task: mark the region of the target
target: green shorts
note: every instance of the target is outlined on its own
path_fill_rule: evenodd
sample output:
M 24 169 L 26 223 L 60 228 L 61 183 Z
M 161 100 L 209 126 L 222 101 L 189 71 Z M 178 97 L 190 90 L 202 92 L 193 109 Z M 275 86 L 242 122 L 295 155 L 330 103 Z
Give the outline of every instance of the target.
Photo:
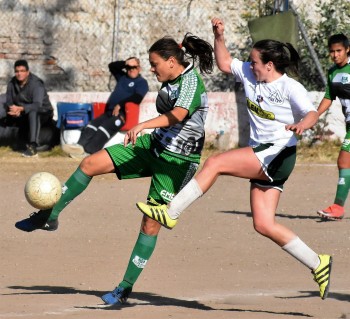
M 165 204 L 171 201 L 176 194 L 187 184 L 194 175 L 198 167 L 197 163 L 179 158 L 167 152 L 154 141 L 149 133 L 138 138 L 134 147 L 130 144 L 126 147 L 122 144 L 118 144 L 105 148 L 114 163 L 116 173 L 119 179 L 129 179 L 147 177 L 151 177 L 151 183 L 148 195 L 148 199 L 152 198 L 160 204 Z
M 346 134 L 342 143 L 341 148 L 342 151 L 350 152 L 350 123 L 346 123 Z
M 283 192 L 283 186 L 289 177 L 294 168 L 296 160 L 296 146 L 287 147 L 275 145 L 271 143 L 268 144 L 261 144 L 253 149 L 253 150 L 261 163 L 262 168 L 267 176 L 269 177 L 269 181 L 253 179 L 250 182 L 262 187 L 275 188 Z

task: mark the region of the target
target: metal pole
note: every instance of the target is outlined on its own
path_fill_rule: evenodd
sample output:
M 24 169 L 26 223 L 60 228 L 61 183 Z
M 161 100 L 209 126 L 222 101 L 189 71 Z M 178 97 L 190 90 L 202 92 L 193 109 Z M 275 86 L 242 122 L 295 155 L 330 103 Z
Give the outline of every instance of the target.
M 275 0 L 274 3 L 273 15 L 274 14 L 276 14 L 276 12 L 281 12 L 288 11 L 289 9 L 288 0 Z
M 284 11 L 288 11 L 289 9 L 289 1 L 287 0 L 285 0 L 284 5 Z
M 309 39 L 303 24 L 295 8 L 293 3 L 291 1 L 290 6 L 292 11 L 296 14 L 298 23 L 302 36 L 304 40 L 305 41 L 310 53 L 313 60 L 324 85 L 325 87 L 327 84 L 327 79 L 324 73 L 321 65 L 318 59 L 318 57 Z

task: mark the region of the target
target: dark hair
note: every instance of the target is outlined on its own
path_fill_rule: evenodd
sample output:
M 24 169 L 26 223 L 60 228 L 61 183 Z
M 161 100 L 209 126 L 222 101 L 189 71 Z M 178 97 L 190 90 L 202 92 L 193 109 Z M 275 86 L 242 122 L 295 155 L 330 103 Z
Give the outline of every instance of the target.
M 210 74 L 213 70 L 214 65 L 213 50 L 212 45 L 198 37 L 194 36 L 187 32 L 181 44 L 178 44 L 172 37 L 166 36 L 158 40 L 152 45 L 148 51 L 150 53 L 155 52 L 165 60 L 168 60 L 172 56 L 182 65 L 186 67 L 189 63 L 187 60 L 190 56 L 195 64 L 196 61 L 198 61 L 199 68 L 201 73 L 206 73 Z
M 349 39 L 342 33 L 338 33 L 340 34 L 335 34 L 329 37 L 328 42 L 328 47 L 330 50 L 330 47 L 334 44 L 340 43 L 346 48 L 350 47 L 349 46 Z
M 298 75 L 298 64 L 300 60 L 300 57 L 298 53 L 290 43 L 284 43 L 274 40 L 266 39 L 256 42 L 253 47 L 253 48 L 259 51 L 261 60 L 265 64 L 271 61 L 274 65 L 277 71 L 283 74 L 287 72 L 287 71 L 293 75 Z M 286 51 L 287 48 L 289 52 Z
M 17 60 L 14 64 L 14 68 L 15 68 L 19 66 L 24 66 L 28 72 L 29 69 L 28 62 L 25 60 Z

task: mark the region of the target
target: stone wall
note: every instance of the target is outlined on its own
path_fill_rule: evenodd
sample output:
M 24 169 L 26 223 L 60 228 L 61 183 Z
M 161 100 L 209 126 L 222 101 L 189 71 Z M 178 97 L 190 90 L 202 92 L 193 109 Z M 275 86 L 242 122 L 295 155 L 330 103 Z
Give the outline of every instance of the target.
M 124 59 L 130 56 L 140 56 L 143 69 L 143 74 L 149 82 L 151 90 L 155 91 L 159 88 L 159 84 L 149 71 L 149 67 L 147 50 L 155 40 L 166 35 L 170 35 L 180 42 L 188 31 L 212 43 L 212 35 L 210 21 L 213 16 L 222 17 L 226 23 L 226 37 L 228 46 L 233 53 L 245 49 L 249 40 L 245 21 L 241 17 L 249 7 L 257 8 L 257 1 L 231 0 L 151 0 L 138 1 L 127 0 L 1 0 L 0 4 L 0 17 L 1 21 L 0 36 L 0 93 L 5 92 L 6 85 L 13 73 L 13 62 L 18 59 L 28 59 L 32 72 L 43 79 L 50 91 L 109 91 L 114 84 L 110 77 L 107 66 L 114 59 Z M 233 88 L 232 78 L 220 75 L 217 70 L 212 76 L 204 78 L 210 91 L 227 91 Z M 307 5 L 314 10 L 312 3 Z M 302 1 L 293 1 L 297 4 Z

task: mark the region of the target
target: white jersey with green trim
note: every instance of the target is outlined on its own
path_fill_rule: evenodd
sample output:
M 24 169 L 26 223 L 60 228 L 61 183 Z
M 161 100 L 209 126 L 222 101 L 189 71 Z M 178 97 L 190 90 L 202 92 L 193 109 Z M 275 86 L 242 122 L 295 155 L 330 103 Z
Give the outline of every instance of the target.
M 169 127 L 158 128 L 153 131 L 153 137 L 167 150 L 181 156 L 198 158 L 203 148 L 204 144 L 205 133 L 204 126 L 208 110 L 208 100 L 206 91 L 201 77 L 191 63 L 183 72 L 179 77 L 172 81 L 163 83 L 156 100 L 157 111 L 161 114 L 167 113 L 176 107 L 180 107 L 188 110 L 188 116 L 181 122 Z
M 242 62 L 237 59 L 233 59 L 231 66 L 232 72 L 238 80 L 243 83 L 246 95 L 250 124 L 250 145 L 253 146 L 263 143 L 272 143 L 278 145 L 292 146 L 297 144 L 297 138 L 293 132 L 285 129 L 286 124 L 291 124 L 299 122 L 309 111 L 317 111 L 309 98 L 306 89 L 300 83 L 284 74 L 278 79 L 272 82 L 260 82 L 256 80 L 248 62 Z

